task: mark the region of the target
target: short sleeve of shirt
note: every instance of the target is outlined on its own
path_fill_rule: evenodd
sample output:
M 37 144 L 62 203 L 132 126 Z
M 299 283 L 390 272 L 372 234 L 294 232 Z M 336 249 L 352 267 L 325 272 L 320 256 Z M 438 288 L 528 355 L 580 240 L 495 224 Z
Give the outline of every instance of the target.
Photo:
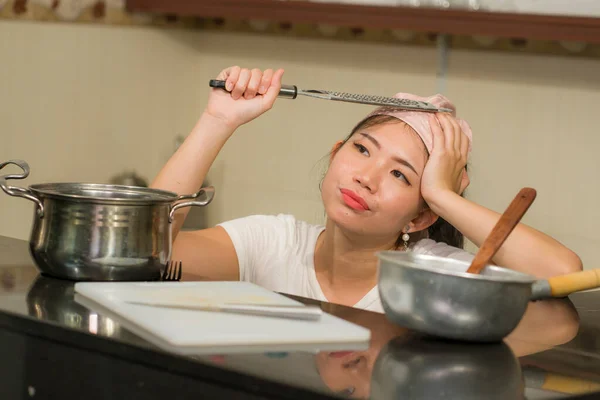
M 295 227 L 295 220 L 289 216 L 281 214 L 279 215 L 254 215 L 224 222 L 217 225 L 225 229 L 233 243 L 238 259 L 240 280 L 262 284 L 274 278 L 273 274 L 280 274 L 286 271 L 273 271 L 272 269 L 282 265 L 281 258 L 285 256 L 287 247 L 291 246 Z

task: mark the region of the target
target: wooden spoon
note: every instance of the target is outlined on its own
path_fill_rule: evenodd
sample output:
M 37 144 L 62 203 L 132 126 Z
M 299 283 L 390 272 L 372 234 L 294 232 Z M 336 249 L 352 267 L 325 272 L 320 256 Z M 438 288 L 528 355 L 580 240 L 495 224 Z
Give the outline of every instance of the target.
M 467 271 L 470 273 L 479 274 L 497 252 L 501 246 L 520 221 L 535 199 L 537 194 L 535 190 L 531 188 L 522 188 L 502 215 L 480 248 Z

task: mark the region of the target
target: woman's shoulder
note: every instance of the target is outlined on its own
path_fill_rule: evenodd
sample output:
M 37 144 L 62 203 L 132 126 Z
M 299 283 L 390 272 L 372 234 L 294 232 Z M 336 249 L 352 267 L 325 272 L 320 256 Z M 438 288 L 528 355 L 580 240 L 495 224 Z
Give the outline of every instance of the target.
M 298 219 L 293 215 L 289 214 L 280 213 L 278 214 L 255 214 L 237 218 L 217 224 L 226 228 L 233 227 L 251 229 L 259 227 L 263 229 L 292 233 L 296 233 L 301 234 L 308 231 L 319 231 L 324 228 L 320 225 L 314 224 Z
M 271 224 L 275 225 L 282 224 L 294 225 L 299 224 L 308 224 L 305 222 L 297 219 L 294 215 L 290 214 L 279 213 L 277 214 L 253 214 L 228 220 L 220 223 L 217 225 L 227 224 L 232 222 L 249 223 L 256 223 Z
M 300 256 L 314 252 L 314 247 L 318 236 L 325 227 L 300 220 L 290 214 L 255 214 L 227 221 L 219 224 L 230 236 L 236 247 L 250 246 L 264 252 L 268 248 L 270 253 L 277 253 L 281 258 L 287 254 L 294 254 Z
M 451 258 L 470 262 L 474 256 L 473 254 L 463 249 L 449 245 L 443 242 L 439 242 L 426 238 L 418 241 L 411 247 L 411 251 L 418 254 L 431 255 L 435 256 Z

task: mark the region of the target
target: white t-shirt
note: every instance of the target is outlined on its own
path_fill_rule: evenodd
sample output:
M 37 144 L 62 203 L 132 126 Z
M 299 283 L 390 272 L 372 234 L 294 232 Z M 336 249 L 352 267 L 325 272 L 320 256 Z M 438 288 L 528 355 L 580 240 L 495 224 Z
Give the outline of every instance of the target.
M 328 302 L 322 291 L 315 272 L 314 259 L 315 249 L 318 236 L 326 228 L 321 225 L 313 225 L 296 219 L 290 215 L 281 214 L 277 215 L 254 215 L 225 222 L 218 225 L 223 227 L 231 238 L 238 257 L 240 280 L 252 282 L 270 290 Z M 421 239 L 410 248 L 415 253 L 453 258 L 470 262 L 475 256 L 461 249 L 428 239 Z M 384 313 L 376 285 L 359 301 L 353 307 Z

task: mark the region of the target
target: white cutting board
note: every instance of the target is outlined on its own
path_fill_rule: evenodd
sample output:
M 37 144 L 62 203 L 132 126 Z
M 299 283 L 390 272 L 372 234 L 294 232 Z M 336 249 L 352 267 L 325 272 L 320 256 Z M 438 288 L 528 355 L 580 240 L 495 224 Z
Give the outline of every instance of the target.
M 184 354 L 213 354 L 221 352 L 304 351 L 362 350 L 369 348 L 370 330 L 326 313 L 317 321 L 309 321 L 205 311 L 171 309 L 126 303 L 126 301 L 144 301 L 191 305 L 206 303 L 232 302 L 239 303 L 292 305 L 301 303 L 249 282 L 79 282 L 75 284 L 76 301 L 93 310 L 106 314 L 124 327 L 159 347 L 169 351 Z

